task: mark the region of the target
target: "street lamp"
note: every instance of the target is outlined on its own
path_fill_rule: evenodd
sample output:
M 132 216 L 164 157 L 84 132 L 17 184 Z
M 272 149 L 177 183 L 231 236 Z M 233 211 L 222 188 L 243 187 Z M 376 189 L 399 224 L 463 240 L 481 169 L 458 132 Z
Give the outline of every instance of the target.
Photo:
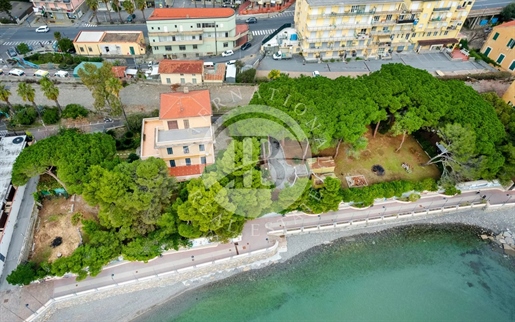
M 445 202 L 443 206 L 444 209 L 445 207 L 445 206 L 449 199 L 444 197 L 443 200 L 444 198 Z
M 384 209 L 382 215 L 383 217 L 386 211 L 386 207 L 384 206 L 381 207 Z
M 114 274 L 111 274 L 111 277 L 114 282 Z

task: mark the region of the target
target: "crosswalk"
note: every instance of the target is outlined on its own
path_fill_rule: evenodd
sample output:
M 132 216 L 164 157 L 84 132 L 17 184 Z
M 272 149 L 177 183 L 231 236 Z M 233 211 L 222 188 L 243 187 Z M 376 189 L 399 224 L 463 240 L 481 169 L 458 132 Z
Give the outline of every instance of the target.
M 82 25 L 84 26 L 82 27 L 97 27 L 97 25 L 95 24 L 86 23 Z
M 279 17 L 284 16 L 294 16 L 294 11 L 285 11 L 283 12 L 275 15 L 271 15 L 271 18 Z
M 277 29 L 270 29 L 266 30 L 259 30 L 251 31 L 252 35 L 254 36 L 267 35 L 272 33 Z
M 35 47 L 34 46 L 44 45 L 48 44 L 48 41 L 32 40 L 27 40 L 25 41 L 10 41 L 4 42 L 0 45 L 7 46 L 16 46 L 22 43 L 26 43 L 25 44 Z

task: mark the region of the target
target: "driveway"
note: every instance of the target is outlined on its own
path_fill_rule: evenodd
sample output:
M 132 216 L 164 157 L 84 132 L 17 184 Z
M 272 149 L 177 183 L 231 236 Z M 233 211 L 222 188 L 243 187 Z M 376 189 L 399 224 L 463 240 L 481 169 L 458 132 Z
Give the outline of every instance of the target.
M 290 60 L 274 60 L 270 57 L 265 57 L 261 62 L 258 68 L 258 77 L 266 77 L 269 71 L 273 69 L 277 69 L 290 74 L 290 76 L 297 76 L 302 74 L 310 76 L 313 71 L 317 70 L 324 76 L 331 78 L 335 78 L 341 76 L 346 76 L 361 75 L 380 70 L 382 64 L 399 63 L 412 66 L 416 68 L 426 70 L 431 73 L 439 70 L 447 74 L 474 74 L 483 72 L 496 71 L 493 67 L 489 66 L 483 62 L 469 61 L 452 61 L 443 53 L 439 52 L 418 54 L 413 53 L 407 54 L 394 54 L 392 59 L 388 60 L 362 60 L 346 62 L 320 63 L 306 63 L 301 56 L 296 55 Z

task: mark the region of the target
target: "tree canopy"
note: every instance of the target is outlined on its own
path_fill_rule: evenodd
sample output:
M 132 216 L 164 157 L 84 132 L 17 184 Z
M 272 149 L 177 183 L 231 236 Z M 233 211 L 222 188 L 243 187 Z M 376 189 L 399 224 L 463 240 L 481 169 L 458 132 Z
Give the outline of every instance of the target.
M 88 182 L 90 177 L 89 171 L 91 166 L 109 163 L 115 160 L 116 151 L 115 142 L 111 136 L 101 133 L 85 134 L 75 129 L 63 130 L 57 135 L 39 141 L 23 150 L 16 160 L 13 166 L 12 179 L 13 184 L 19 186 L 26 184 L 29 179 L 40 174 L 47 173 L 53 177 L 66 189 L 69 194 L 82 193 L 84 183 Z

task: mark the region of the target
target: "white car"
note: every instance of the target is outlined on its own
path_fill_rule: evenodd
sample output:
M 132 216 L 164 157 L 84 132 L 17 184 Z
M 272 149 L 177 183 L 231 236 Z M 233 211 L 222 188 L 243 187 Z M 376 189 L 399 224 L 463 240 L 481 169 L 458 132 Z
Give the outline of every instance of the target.
M 61 70 L 57 72 L 52 76 L 57 77 L 65 78 L 69 76 L 69 73 L 67 71 L 63 71 Z
M 14 76 L 22 76 L 26 73 L 22 70 L 18 69 L 14 69 L 10 70 L 8 74 Z
M 231 50 L 227 50 L 227 51 L 222 52 L 222 56 L 225 57 L 233 55 L 235 53 Z
M 312 73 L 313 77 L 317 77 L 321 76 L 319 72 L 320 71 L 315 71 Z
M 42 26 L 41 26 L 36 29 L 36 32 L 39 33 L 44 33 L 49 32 L 50 28 L 46 25 Z

